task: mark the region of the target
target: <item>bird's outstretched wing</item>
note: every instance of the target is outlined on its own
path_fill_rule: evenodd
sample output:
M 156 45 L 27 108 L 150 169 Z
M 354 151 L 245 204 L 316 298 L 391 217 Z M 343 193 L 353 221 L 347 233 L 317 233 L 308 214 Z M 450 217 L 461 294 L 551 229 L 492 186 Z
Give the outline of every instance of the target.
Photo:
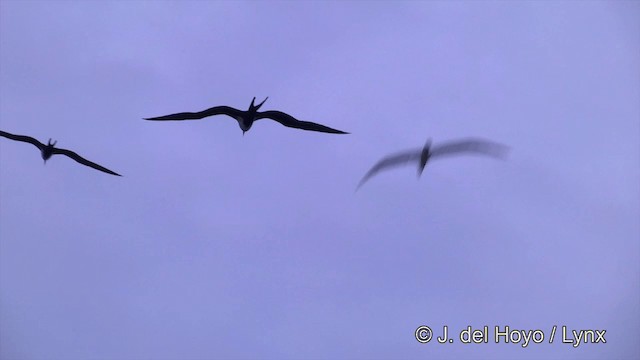
M 100 171 L 117 176 L 121 176 L 121 175 L 101 166 L 97 164 L 87 160 L 80 156 L 76 153 L 70 150 L 54 148 L 53 154 L 58 154 L 65 155 L 69 157 L 79 163 L 93 168 Z
M 409 150 L 387 156 L 374 165 L 365 175 L 357 186 L 356 190 L 360 188 L 363 184 L 376 174 L 382 170 L 404 165 L 411 162 L 418 162 L 421 156 L 422 149 L 415 149 L 413 150 Z
M 432 159 L 433 158 L 464 153 L 473 153 L 491 156 L 494 157 L 501 158 L 505 157 L 509 150 L 508 146 L 490 141 L 474 138 L 465 139 L 447 142 L 439 145 L 433 146 L 430 151 Z
M 266 111 L 264 112 L 258 112 L 256 115 L 256 120 L 260 119 L 267 118 L 274 120 L 285 126 L 299 129 L 306 130 L 329 133 L 342 134 L 349 134 L 349 133 L 331 128 L 323 125 L 311 122 L 298 120 L 295 118 L 285 113 L 278 111 Z
M 30 143 L 37 147 L 37 148 L 41 150 L 46 146 L 34 138 L 28 136 L 18 135 L 11 134 L 0 130 L 0 136 L 2 136 L 13 140 Z
M 185 112 L 173 114 L 157 117 L 149 118 L 145 118 L 145 120 L 153 120 L 157 121 L 170 120 L 189 120 L 200 119 L 211 116 L 218 115 L 227 115 L 232 117 L 236 119 L 242 116 L 243 112 L 237 109 L 227 106 L 216 106 L 200 112 Z

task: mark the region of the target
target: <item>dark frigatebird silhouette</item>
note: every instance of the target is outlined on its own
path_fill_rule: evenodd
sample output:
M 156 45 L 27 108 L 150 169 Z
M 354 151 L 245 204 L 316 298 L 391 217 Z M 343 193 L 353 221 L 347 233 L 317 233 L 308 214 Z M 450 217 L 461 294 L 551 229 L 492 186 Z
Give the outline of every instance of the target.
M 498 158 L 505 158 L 509 148 L 507 146 L 493 142 L 474 138 L 469 138 L 460 140 L 447 142 L 433 147 L 431 147 L 431 139 L 428 139 L 425 145 L 422 149 L 416 149 L 408 150 L 390 155 L 384 158 L 374 165 L 365 175 L 358 185 L 356 190 L 360 188 L 366 181 L 382 170 L 391 168 L 411 163 L 417 163 L 418 167 L 418 177 L 420 177 L 428 161 L 433 158 L 465 153 L 480 154 Z
M 8 138 L 12 140 L 20 141 L 30 143 L 37 147 L 40 151 L 45 164 L 48 159 L 57 154 L 65 155 L 79 163 L 93 168 L 100 171 L 117 176 L 121 176 L 121 175 L 90 161 L 85 159 L 74 152 L 66 149 L 55 148 L 57 141 L 51 142 L 51 138 L 46 145 L 31 137 L 27 136 L 11 134 L 0 130 L 0 136 Z
M 268 97 L 258 105 L 254 105 L 256 97 L 254 97 L 247 111 L 243 111 L 229 106 L 216 106 L 200 112 L 185 112 L 150 118 L 145 118 L 145 120 L 163 121 L 170 120 L 195 120 L 216 115 L 226 115 L 231 117 L 238 121 L 239 126 L 243 132 L 243 135 L 250 129 L 255 121 L 260 119 L 267 118 L 274 120 L 285 126 L 305 130 L 338 134 L 348 134 L 348 133 L 319 124 L 311 122 L 299 120 L 281 111 L 271 111 L 257 112 L 260 108 L 268 98 Z

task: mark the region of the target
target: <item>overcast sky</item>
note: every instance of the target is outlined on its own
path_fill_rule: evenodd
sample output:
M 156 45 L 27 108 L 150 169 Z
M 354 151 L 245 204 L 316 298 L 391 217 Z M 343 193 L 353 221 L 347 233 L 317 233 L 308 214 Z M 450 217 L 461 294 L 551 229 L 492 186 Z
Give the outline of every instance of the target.
M 57 143 L 124 176 L 116 177 L 87 168 L 61 155 L 44 164 L 35 147 L 0 137 L 0 358 L 5 359 L 434 359 L 640 359 L 640 1 L 506 1 L 494 2 L 288 1 L 0 1 L 0 6 L 0 130 Z M 428 137 L 439 142 L 470 136 L 486 138 L 512 147 L 507 161 L 471 156 L 432 161 L 418 181 L 413 166 L 379 174 L 356 193 L 355 185 L 374 163 L 389 153 L 422 146 Z M 235 120 L 222 116 L 187 122 L 150 122 L 141 118 L 226 105 L 245 110 L 253 97 L 268 98 L 261 110 L 282 110 L 303 120 L 318 122 L 352 134 L 336 135 L 291 129 L 269 120 L 258 121 L 244 137 Z M 552 326 L 604 330 L 607 344 L 563 344 L 560 327 L 553 344 L 548 343 Z M 544 331 L 545 343 L 528 345 L 493 343 L 494 326 Z M 413 333 L 420 324 L 432 327 L 438 337 L 447 324 L 453 344 L 419 343 Z M 457 335 L 468 326 L 489 328 L 489 344 L 462 344 Z

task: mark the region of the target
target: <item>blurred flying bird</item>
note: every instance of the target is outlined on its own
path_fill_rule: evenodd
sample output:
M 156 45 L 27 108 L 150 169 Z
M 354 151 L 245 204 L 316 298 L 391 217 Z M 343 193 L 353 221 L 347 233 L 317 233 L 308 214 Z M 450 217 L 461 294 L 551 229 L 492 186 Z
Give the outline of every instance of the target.
M 256 106 L 254 97 L 247 111 L 240 110 L 227 106 L 216 106 L 203 111 L 194 113 L 190 112 L 186 112 L 151 118 L 145 118 L 145 120 L 165 121 L 168 120 L 194 120 L 216 115 L 226 115 L 231 117 L 238 121 L 239 126 L 243 132 L 243 135 L 250 129 L 255 121 L 260 119 L 267 118 L 274 120 L 285 126 L 305 130 L 329 133 L 342 134 L 348 134 L 348 133 L 319 124 L 311 122 L 299 120 L 285 113 L 278 111 L 271 111 L 257 112 L 268 98 Z
M 430 159 L 448 155 L 462 154 L 463 153 L 480 154 L 498 158 L 504 158 L 509 150 L 507 146 L 493 142 L 479 139 L 470 138 L 461 140 L 448 142 L 432 147 L 431 146 L 431 139 L 428 139 L 425 145 L 422 149 L 417 149 L 409 150 L 390 155 L 384 158 L 374 165 L 365 175 L 358 185 L 356 190 L 360 188 L 366 181 L 382 170 L 399 166 L 411 163 L 417 163 L 418 167 L 418 178 L 421 175 L 427 163 Z
M 46 145 L 31 137 L 11 134 L 0 130 L 0 136 L 19 141 L 30 143 L 37 147 L 40 151 L 45 164 L 47 160 L 56 154 L 66 155 L 67 156 L 79 163 L 112 175 L 121 176 L 121 175 L 83 158 L 74 152 L 66 149 L 55 148 L 57 141 L 51 142 L 50 138 L 47 145 Z

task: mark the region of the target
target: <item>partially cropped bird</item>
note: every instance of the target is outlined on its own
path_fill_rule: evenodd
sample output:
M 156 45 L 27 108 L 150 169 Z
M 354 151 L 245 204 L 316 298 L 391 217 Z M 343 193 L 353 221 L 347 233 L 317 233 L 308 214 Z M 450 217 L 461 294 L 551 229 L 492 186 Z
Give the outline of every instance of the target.
M 348 133 L 319 124 L 311 122 L 299 120 L 281 111 L 271 111 L 257 112 L 260 108 L 268 98 L 268 97 L 258 105 L 254 105 L 255 97 L 254 97 L 247 111 L 243 111 L 229 106 L 216 106 L 200 112 L 185 112 L 150 118 L 145 118 L 145 120 L 165 121 L 168 120 L 194 120 L 216 115 L 226 115 L 231 117 L 238 121 L 239 126 L 243 132 L 243 135 L 250 129 L 255 121 L 260 119 L 267 118 L 274 120 L 285 126 L 305 130 L 329 133 L 342 134 L 348 134 Z
M 421 175 L 427 163 L 430 159 L 450 155 L 466 153 L 473 153 L 485 155 L 498 158 L 503 158 L 507 154 L 509 149 L 507 146 L 493 142 L 474 138 L 448 142 L 435 146 L 431 147 L 431 139 L 428 139 L 425 145 L 422 149 L 416 149 L 408 150 L 391 155 L 384 158 L 374 165 L 365 175 L 358 185 L 356 190 L 360 188 L 366 181 L 382 170 L 391 168 L 411 163 L 417 163 L 418 167 L 418 178 Z
M 0 136 L 13 140 L 30 143 L 37 147 L 40 151 L 45 164 L 47 160 L 56 154 L 66 155 L 67 156 L 79 163 L 93 168 L 100 171 L 117 176 L 121 176 L 121 175 L 90 161 L 85 159 L 74 152 L 66 149 L 54 148 L 58 141 L 51 142 L 51 138 L 46 145 L 31 137 L 27 136 L 11 134 L 0 130 Z

